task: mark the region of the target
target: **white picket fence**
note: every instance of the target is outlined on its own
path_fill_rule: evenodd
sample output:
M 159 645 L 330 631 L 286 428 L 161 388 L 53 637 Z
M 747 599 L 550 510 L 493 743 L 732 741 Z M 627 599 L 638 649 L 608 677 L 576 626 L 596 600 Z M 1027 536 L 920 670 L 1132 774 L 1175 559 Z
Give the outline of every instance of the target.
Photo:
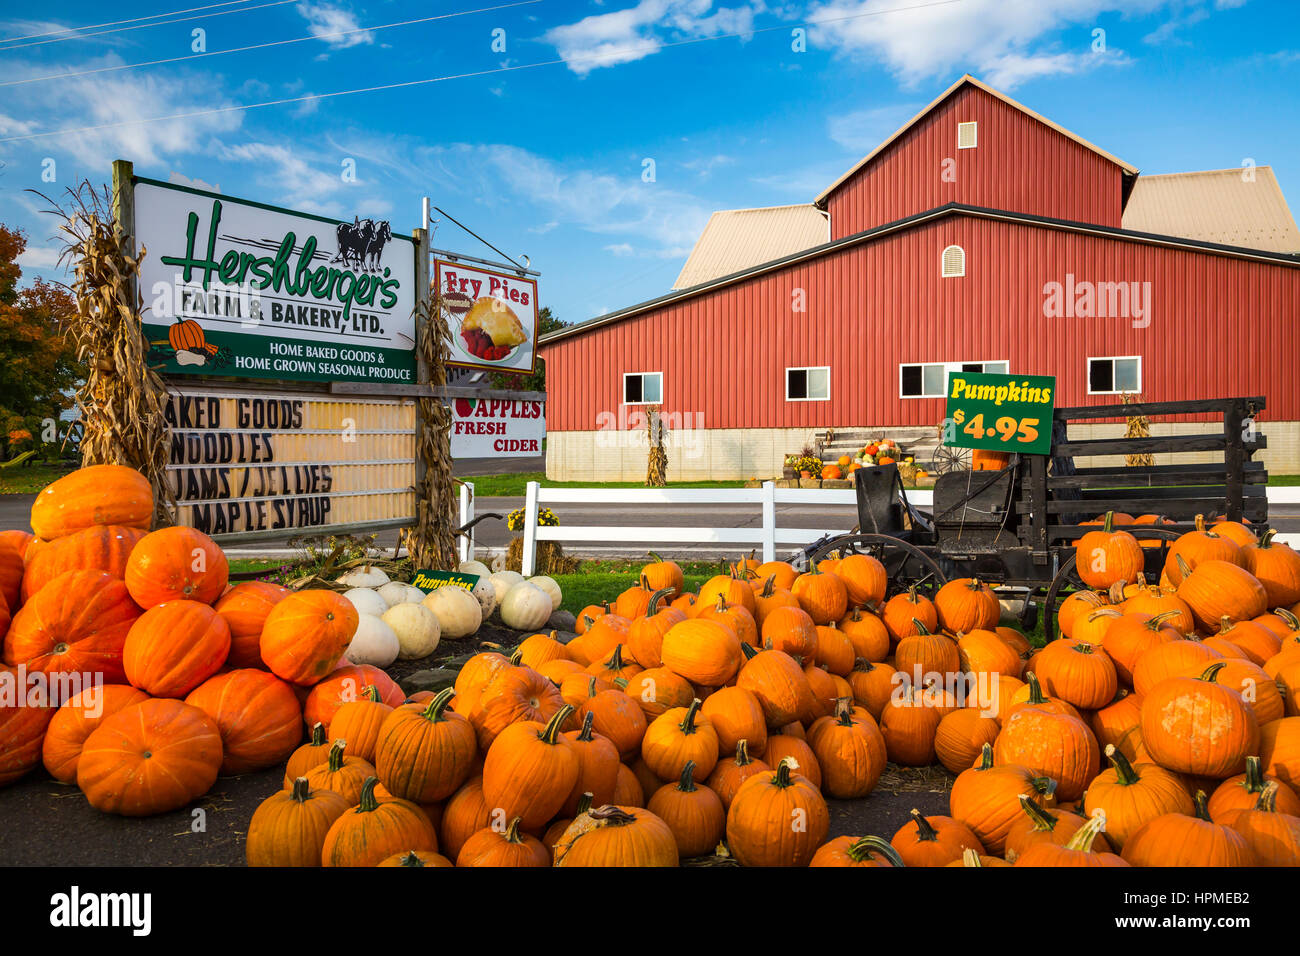
M 833 528 L 779 528 L 776 524 L 776 505 L 837 505 L 853 508 L 858 500 L 852 488 L 779 488 L 770 480 L 758 488 L 549 488 L 530 480 L 524 498 L 524 575 L 532 575 L 536 569 L 537 541 L 591 542 L 649 541 L 658 544 L 711 544 L 748 546 L 762 551 L 764 561 L 776 561 L 777 546 L 803 546 L 827 534 L 839 534 L 847 530 L 841 523 Z M 666 527 L 651 525 L 602 525 L 542 527 L 536 521 L 541 507 L 562 504 L 639 505 L 648 517 L 658 508 L 676 505 L 755 505 L 763 519 L 760 524 L 745 528 L 720 528 Z M 1300 487 L 1272 487 L 1268 489 L 1268 505 L 1300 505 Z M 474 517 L 474 483 L 468 481 L 460 487 L 460 524 L 468 524 Z M 908 490 L 907 500 L 926 509 L 934 504 L 934 493 L 926 487 Z M 460 539 L 460 560 L 467 561 L 475 556 L 474 530 Z M 1278 534 L 1277 540 L 1300 548 L 1300 533 Z

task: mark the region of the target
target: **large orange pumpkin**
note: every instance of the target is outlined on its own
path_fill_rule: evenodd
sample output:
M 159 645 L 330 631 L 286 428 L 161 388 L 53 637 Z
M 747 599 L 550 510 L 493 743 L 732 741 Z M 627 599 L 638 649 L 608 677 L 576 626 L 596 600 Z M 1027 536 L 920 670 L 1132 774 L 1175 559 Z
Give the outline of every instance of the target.
M 934 601 L 940 626 L 953 633 L 966 633 L 976 629 L 991 630 L 997 626 L 1001 611 L 999 601 L 992 589 L 976 578 L 957 578 L 943 585 L 936 594 Z
M 1128 583 L 1136 581 L 1144 566 L 1143 550 L 1135 538 L 1126 531 L 1113 531 L 1113 512 L 1107 512 L 1101 531 L 1091 531 L 1079 538 L 1076 544 L 1076 570 L 1080 578 L 1090 587 L 1104 589 L 1116 583 Z
M 1268 600 L 1268 607 L 1290 606 L 1300 600 L 1300 555 L 1289 546 L 1275 541 L 1276 529 L 1271 529 L 1264 534 L 1258 545 L 1248 545 L 1243 548 L 1244 567 L 1254 575 L 1264 586 Z
M 1178 594 L 1188 605 L 1199 628 L 1208 633 L 1214 631 L 1225 616 L 1233 620 L 1249 620 L 1267 611 L 1267 596 L 1264 586 L 1249 572 L 1235 564 L 1220 560 L 1208 560 L 1200 563 L 1184 578 L 1178 588 Z
M 339 661 L 355 634 L 359 621 L 358 613 L 352 603 L 341 595 L 331 591 L 312 589 L 295 593 L 277 603 L 265 620 L 259 644 L 262 659 L 276 676 L 300 685 L 313 685 L 329 673 Z
M 17 611 L 22 599 L 22 590 L 26 569 L 23 555 L 26 545 L 20 549 L 13 539 L 0 539 L 0 597 L 4 598 L 7 608 L 11 611 Z
M 102 571 L 66 571 L 18 611 L 4 639 L 4 661 L 10 664 L 24 664 L 28 672 L 101 674 L 106 683 L 118 683 L 126 680 L 122 657 L 128 632 L 140 616 L 140 610 L 131 599 L 123 582 Z
M 25 696 L 19 699 L 18 695 L 25 695 L 27 690 L 19 681 L 17 673 L 11 669 L 0 667 L 0 682 L 9 683 L 13 691 L 0 698 L 0 788 L 23 776 L 41 762 L 43 738 L 54 714 L 54 708 L 43 706 L 29 706 Z
M 47 771 L 57 780 L 64 783 L 76 782 L 77 767 L 84 744 L 89 735 L 108 717 L 124 709 L 149 699 L 149 695 L 139 689 L 123 684 L 107 684 L 89 688 L 72 697 L 55 711 L 46 732 L 42 748 L 42 760 Z
M 826 625 L 835 623 L 844 616 L 848 608 L 848 591 L 843 580 L 833 572 L 823 572 L 815 567 L 797 578 L 791 588 L 792 595 L 798 600 L 801 607 L 812 619 L 815 624 Z
M 220 733 L 215 721 L 200 709 L 174 699 L 152 699 L 128 707 L 106 719 L 86 739 L 77 768 L 77 783 L 93 807 L 102 811 L 129 816 L 143 816 L 175 810 L 207 792 L 218 777 L 223 757 Z
M 322 848 L 322 865 L 327 867 L 340 866 L 374 866 L 393 855 L 411 850 L 438 851 L 437 834 L 426 814 L 414 803 L 399 798 L 377 801 L 374 791 L 379 779 L 372 776 L 362 786 L 359 804 L 336 819 L 325 836 Z
M 267 672 L 255 669 L 238 669 L 219 674 L 205 681 L 186 697 L 185 702 L 202 710 L 217 723 L 223 746 L 222 773 L 238 774 L 261 769 L 283 762 L 302 740 L 301 713 L 297 698 L 290 686 Z
M 208 535 L 191 528 L 176 526 L 154 531 L 141 540 L 132 551 L 126 567 L 125 579 L 132 596 L 140 606 L 147 609 L 166 601 L 190 600 L 211 604 L 223 593 L 228 582 L 229 567 L 224 552 Z
M 879 560 L 867 554 L 851 554 L 840 561 L 835 570 L 835 574 L 844 582 L 848 595 L 849 606 L 878 605 L 883 602 L 888 582 L 886 570 Z
M 1201 564 L 1210 561 L 1223 561 L 1240 566 L 1244 564 L 1240 546 L 1236 542 L 1213 531 L 1206 530 L 1204 516 L 1198 514 L 1195 520 L 1196 530 L 1182 535 L 1170 545 L 1164 565 L 1164 573 L 1172 585 L 1179 586 L 1187 575 Z
M 136 470 L 120 465 L 94 465 L 81 468 L 55 481 L 41 491 L 32 506 L 30 520 L 32 530 L 39 539 L 50 540 L 96 525 L 123 525 L 135 528 L 148 529 L 154 514 L 154 497 L 148 481 Z
M 213 608 L 226 620 L 231 632 L 231 649 L 227 664 L 233 668 L 266 668 L 260 653 L 260 639 L 265 620 L 274 606 L 292 593 L 287 589 L 269 582 L 251 581 L 237 584 L 217 600 Z
M 194 601 L 171 601 L 156 606 L 143 614 L 131 627 L 123 647 L 122 658 L 126 677 L 131 684 L 157 697 L 182 698 L 219 670 L 227 657 L 230 645 L 229 626 L 212 608 Z
M 129 557 L 137 543 L 146 536 L 145 532 L 137 528 L 109 525 L 97 525 L 46 543 L 34 551 L 22 577 L 22 598 L 25 602 L 56 577 L 70 570 L 102 570 L 119 579 L 124 578 Z M 10 601 L 10 607 L 17 607 L 17 601 Z
M 1172 677 L 1158 683 L 1142 698 L 1141 725 L 1143 742 L 1155 761 L 1169 770 L 1219 779 L 1244 771 L 1246 757 L 1255 752 L 1259 741 L 1259 728 L 1252 709 L 1237 690 L 1216 683 L 1219 673 L 1227 664 L 1217 660 L 1206 667 L 1199 678 Z

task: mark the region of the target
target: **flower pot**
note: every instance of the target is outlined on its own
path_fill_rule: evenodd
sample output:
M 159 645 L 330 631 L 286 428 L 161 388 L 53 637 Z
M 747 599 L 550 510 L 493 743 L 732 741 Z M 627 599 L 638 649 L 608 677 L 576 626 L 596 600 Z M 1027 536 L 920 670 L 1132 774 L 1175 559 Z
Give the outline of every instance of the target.
M 784 479 L 789 480 L 797 477 L 797 473 L 793 467 L 786 466 L 783 469 L 782 475 Z
M 812 476 L 811 472 L 807 470 L 803 470 L 799 473 L 801 478 L 811 478 Z

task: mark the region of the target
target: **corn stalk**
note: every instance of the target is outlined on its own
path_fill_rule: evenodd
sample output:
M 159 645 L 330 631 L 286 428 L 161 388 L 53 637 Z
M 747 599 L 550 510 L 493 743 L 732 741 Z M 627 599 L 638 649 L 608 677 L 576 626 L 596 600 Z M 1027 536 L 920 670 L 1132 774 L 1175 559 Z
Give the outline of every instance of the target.
M 1127 418 L 1125 438 L 1137 438 L 1150 437 L 1151 433 L 1149 419 L 1144 415 L 1134 415 Z M 1131 454 L 1126 456 L 1126 466 L 1151 466 L 1155 464 L 1154 456 L 1148 452 L 1143 454 Z M 1128 393 L 1123 393 L 1120 399 L 1124 405 L 1135 404 L 1140 400 L 1140 396 Z
M 668 465 L 668 458 L 664 444 L 664 430 L 660 414 L 660 406 L 656 405 L 647 409 L 647 425 L 649 450 L 647 476 L 644 484 L 649 487 L 666 487 L 666 472 Z
M 416 489 L 416 524 L 405 532 L 406 544 L 415 569 L 455 570 L 458 566 L 455 530 L 457 524 L 453 509 L 455 500 L 449 437 L 451 425 L 450 409 L 437 398 L 423 396 L 418 399 L 421 427 L 416 439 L 416 454 L 423 467 Z M 427 312 L 417 314 L 419 356 L 429 371 L 430 385 L 438 389 L 446 384 L 446 364 L 449 358 L 450 331 L 443 313 L 441 298 L 434 287 Z
M 50 206 L 46 211 L 59 219 L 60 265 L 71 269 L 75 278 L 69 288 L 76 303 L 76 314 L 65 324 L 64 335 L 71 340 L 88 371 L 75 396 L 83 430 L 80 446 L 83 465 L 120 464 L 136 469 L 150 481 L 155 499 L 154 528 L 174 524 L 175 498 L 166 478 L 170 439 L 164 413 L 169 399 L 163 380 L 148 363 L 149 345 L 142 326 L 143 300 L 135 289 L 140 263 L 147 253 L 143 247 L 133 257 L 114 219 L 112 197 L 107 187 L 98 191 L 86 180 L 67 191 L 66 209 L 38 192 Z

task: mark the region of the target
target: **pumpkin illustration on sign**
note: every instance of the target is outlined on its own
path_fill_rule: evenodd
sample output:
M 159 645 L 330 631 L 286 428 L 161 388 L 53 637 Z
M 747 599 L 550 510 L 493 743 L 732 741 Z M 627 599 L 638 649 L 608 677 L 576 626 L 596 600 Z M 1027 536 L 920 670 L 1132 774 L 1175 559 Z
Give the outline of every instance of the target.
M 501 361 L 508 357 L 516 347 L 527 341 L 527 333 L 515 312 L 500 298 L 485 296 L 476 299 L 466 313 L 461 326 L 461 336 L 469 353 L 487 361 Z
M 168 330 L 168 343 L 175 349 L 177 365 L 204 365 L 210 357 L 216 356 L 219 347 L 207 343 L 204 331 L 196 320 L 178 318 Z

